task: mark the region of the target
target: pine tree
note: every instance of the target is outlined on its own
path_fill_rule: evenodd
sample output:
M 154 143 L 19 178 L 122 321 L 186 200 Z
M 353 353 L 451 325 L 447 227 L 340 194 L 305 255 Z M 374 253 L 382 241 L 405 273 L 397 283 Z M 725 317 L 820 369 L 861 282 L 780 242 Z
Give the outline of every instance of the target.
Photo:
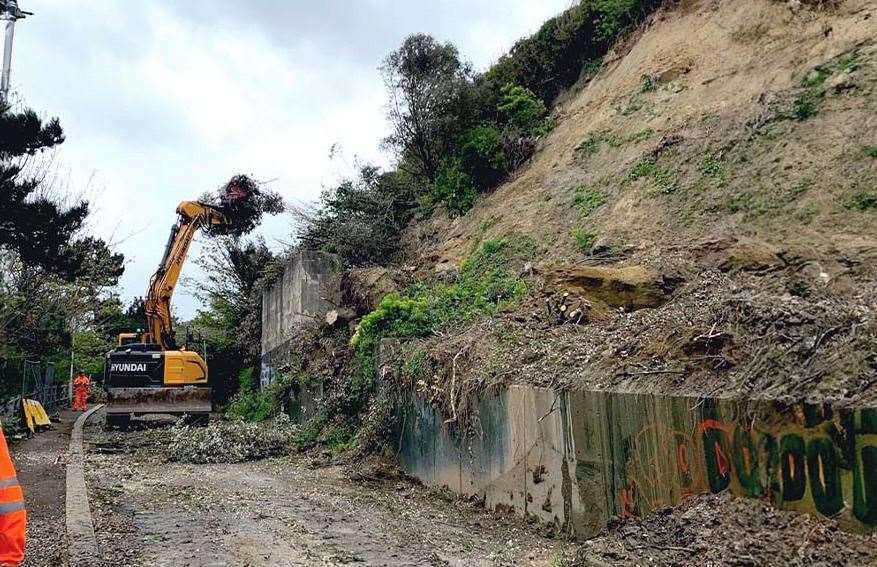
M 44 180 L 34 171 L 34 157 L 64 142 L 64 134 L 58 120 L 54 118 L 45 123 L 31 110 L 14 112 L 7 106 L 0 106 L 0 248 L 15 251 L 24 265 L 35 267 L 69 281 L 100 268 L 99 278 L 108 285 L 115 282 L 122 273 L 122 255 L 111 253 L 104 241 L 90 237 L 77 237 L 89 213 L 89 204 L 83 199 L 68 208 L 47 194 Z

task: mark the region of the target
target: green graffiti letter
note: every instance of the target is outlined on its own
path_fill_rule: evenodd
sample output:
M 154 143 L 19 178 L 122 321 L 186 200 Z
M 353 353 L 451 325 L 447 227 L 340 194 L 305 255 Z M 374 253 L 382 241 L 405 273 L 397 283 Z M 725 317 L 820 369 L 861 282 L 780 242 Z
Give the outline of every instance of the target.
M 805 443 L 801 436 L 794 434 L 787 434 L 781 440 L 781 449 L 780 456 L 782 476 L 782 497 L 784 501 L 798 501 L 803 497 L 806 485 L 805 460 Z
M 841 510 L 844 504 L 835 447 L 831 440 L 826 438 L 809 440 L 807 450 L 807 457 L 808 473 L 811 493 L 817 510 L 827 516 L 832 516 Z

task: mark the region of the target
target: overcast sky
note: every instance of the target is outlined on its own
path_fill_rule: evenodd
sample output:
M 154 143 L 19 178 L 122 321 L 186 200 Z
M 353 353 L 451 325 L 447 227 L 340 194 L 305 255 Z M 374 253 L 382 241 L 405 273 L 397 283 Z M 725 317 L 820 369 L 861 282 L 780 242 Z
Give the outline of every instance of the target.
M 68 139 L 54 157 L 60 178 L 93 200 L 93 231 L 117 242 L 127 261 L 120 291 L 125 299 L 144 294 L 149 277 L 159 261 L 179 200 L 194 199 L 240 172 L 270 182 L 289 201 L 314 201 L 321 189 L 349 173 L 355 157 L 378 164 L 388 163 L 378 144 L 387 131 L 384 115 L 385 90 L 377 69 L 385 55 L 411 33 L 424 32 L 455 43 L 477 69 L 484 69 L 520 37 L 536 31 L 544 20 L 568 6 L 571 0 L 330 0 L 321 2 L 296 0 L 19 0 L 20 8 L 36 14 L 17 23 L 11 82 L 20 99 L 39 113 L 60 118 Z M 291 219 L 285 216 L 269 220 L 260 230 L 273 245 L 289 240 Z M 199 303 L 180 288 L 174 299 L 175 312 L 184 319 L 193 315 Z M 337 141 L 344 157 L 330 160 L 329 149 Z M 191 258 L 183 276 L 198 277 Z

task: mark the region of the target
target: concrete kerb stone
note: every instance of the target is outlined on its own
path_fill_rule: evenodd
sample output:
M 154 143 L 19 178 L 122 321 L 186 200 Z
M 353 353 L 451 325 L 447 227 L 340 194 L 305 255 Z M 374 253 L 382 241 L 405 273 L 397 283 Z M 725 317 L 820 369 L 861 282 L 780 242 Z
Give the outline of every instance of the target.
M 84 474 L 83 428 L 87 420 L 104 405 L 99 404 L 79 416 L 74 425 L 70 441 L 68 462 L 66 472 L 66 508 L 65 519 L 68 542 L 69 565 L 87 566 L 97 563 L 100 557 L 91 514 Z

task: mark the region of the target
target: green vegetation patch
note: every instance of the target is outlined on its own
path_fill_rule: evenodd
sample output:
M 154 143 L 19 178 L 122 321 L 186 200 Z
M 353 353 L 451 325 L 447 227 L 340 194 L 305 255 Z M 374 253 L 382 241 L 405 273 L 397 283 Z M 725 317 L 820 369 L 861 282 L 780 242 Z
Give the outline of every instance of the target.
M 723 160 L 717 154 L 709 153 L 704 155 L 698 165 L 698 170 L 703 177 L 711 180 L 718 186 L 724 186 L 727 181 L 727 169 Z
M 638 143 L 646 140 L 654 136 L 655 132 L 652 128 L 645 128 L 627 136 L 623 137 L 617 135 L 609 131 L 603 130 L 590 133 L 575 149 L 576 152 L 586 157 L 596 155 L 604 145 L 613 148 L 618 148 L 627 143 Z
M 442 162 L 430 195 L 432 203 L 444 203 L 451 217 L 456 217 L 465 214 L 475 203 L 478 193 L 469 174 L 463 166 L 462 160 L 458 158 L 452 158 Z
M 835 73 L 853 73 L 862 66 L 859 51 L 853 51 L 825 64 L 812 69 L 802 82 L 803 91 L 793 100 L 792 116 L 799 120 L 805 120 L 817 115 L 828 92 L 826 85 L 827 79 Z
M 571 235 L 575 242 L 578 249 L 582 252 L 587 254 L 590 253 L 597 238 L 597 234 L 588 228 L 579 227 L 572 230 Z
M 872 209 L 877 209 L 877 192 L 871 191 L 862 191 L 852 196 L 846 204 L 846 208 L 863 212 Z
M 255 369 L 251 366 L 242 370 L 239 376 L 239 389 L 226 408 L 224 413 L 230 417 L 259 422 L 274 418 L 281 412 L 283 404 L 287 399 L 290 391 L 296 388 L 308 387 L 313 388 L 314 384 L 313 378 L 303 374 L 282 374 L 275 380 L 263 388 L 259 388 L 255 381 Z
M 805 120 L 814 116 L 818 113 L 820 107 L 824 97 L 825 92 L 821 86 L 809 88 L 795 99 L 792 112 L 795 118 L 799 120 Z
M 655 158 L 650 156 L 642 159 L 632 168 L 628 175 L 628 180 L 646 179 L 650 180 L 661 193 L 666 194 L 674 193 L 678 188 L 678 178 L 676 174 L 670 170 L 660 165 Z
M 502 101 L 498 108 L 499 112 L 507 116 L 509 123 L 522 131 L 537 135 L 546 135 L 553 127 L 553 123 L 545 120 L 548 110 L 544 102 L 535 96 L 533 92 L 526 88 L 513 83 L 508 83 L 501 89 Z
M 586 186 L 582 185 L 574 189 L 573 198 L 573 204 L 579 211 L 582 217 L 588 217 L 599 208 L 606 203 L 606 197 L 602 192 Z
M 519 278 L 512 266 L 533 254 L 535 244 L 529 239 L 504 238 L 485 241 L 478 250 L 461 264 L 458 277 L 451 283 L 437 282 L 413 286 L 406 294 L 388 294 L 377 308 L 363 318 L 352 341 L 354 356 L 354 373 L 348 384 L 347 398 L 353 403 L 361 406 L 373 392 L 377 368 L 378 347 L 383 338 L 410 339 L 426 337 L 438 331 L 461 326 L 480 316 L 490 315 L 519 302 L 527 292 L 527 283 Z

